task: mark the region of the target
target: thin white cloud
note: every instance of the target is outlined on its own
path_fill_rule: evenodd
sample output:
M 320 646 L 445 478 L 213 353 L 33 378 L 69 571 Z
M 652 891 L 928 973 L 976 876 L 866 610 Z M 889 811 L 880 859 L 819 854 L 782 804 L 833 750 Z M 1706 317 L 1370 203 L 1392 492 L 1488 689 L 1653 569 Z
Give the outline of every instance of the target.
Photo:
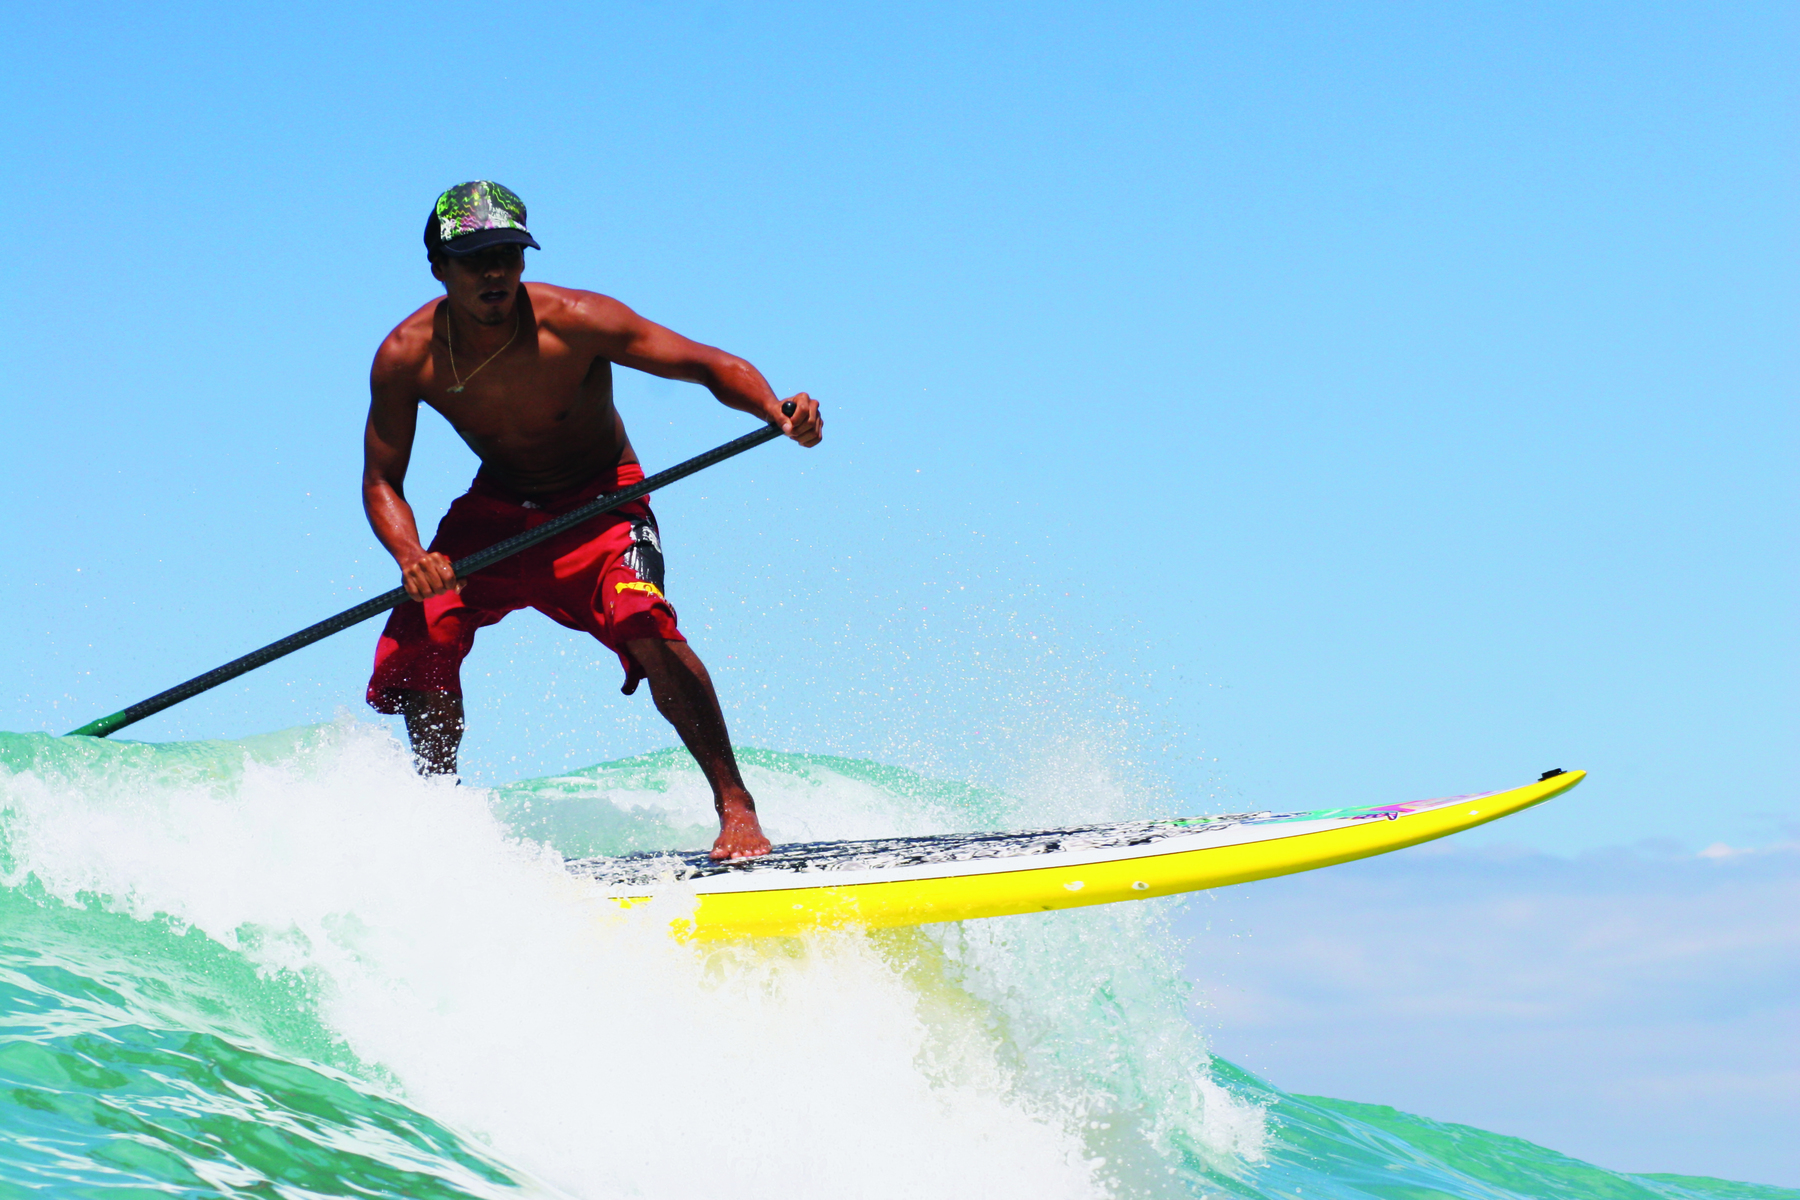
M 1195 897 L 1184 919 L 1205 1023 L 1219 1052 L 1286 1089 L 1384 1104 L 1525 1138 L 1617 1170 L 1690 1173 L 1800 1186 L 1800 1005 L 1800 852 L 1790 846 L 1677 858 L 1620 850 L 1567 859 L 1504 848 L 1477 851 L 1441 843 L 1394 855 Z

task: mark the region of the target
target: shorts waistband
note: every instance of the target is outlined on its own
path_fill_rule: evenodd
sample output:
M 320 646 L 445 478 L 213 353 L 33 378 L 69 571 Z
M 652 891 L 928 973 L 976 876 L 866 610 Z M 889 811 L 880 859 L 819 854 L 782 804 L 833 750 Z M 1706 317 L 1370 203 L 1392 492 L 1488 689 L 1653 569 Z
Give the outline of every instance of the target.
M 645 476 L 640 464 L 635 462 L 624 462 L 602 470 L 581 485 L 551 493 L 524 494 L 490 479 L 483 470 L 476 473 L 467 494 L 517 507 L 550 511 L 569 508 L 603 494 L 641 482 Z

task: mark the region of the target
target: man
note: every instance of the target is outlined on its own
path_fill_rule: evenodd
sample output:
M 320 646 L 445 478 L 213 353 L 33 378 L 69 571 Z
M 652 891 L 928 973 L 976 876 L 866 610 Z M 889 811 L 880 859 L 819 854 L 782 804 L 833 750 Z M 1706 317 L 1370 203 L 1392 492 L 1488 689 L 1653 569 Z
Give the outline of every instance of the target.
M 372 401 L 365 434 L 364 506 L 376 534 L 396 559 L 410 600 L 393 611 L 380 638 L 367 701 L 380 712 L 403 714 L 421 772 L 453 774 L 464 725 L 459 670 L 478 629 L 528 605 L 573 629 L 587 631 L 620 656 L 628 696 L 647 677 L 654 701 L 698 762 L 712 789 L 722 828 L 710 855 L 715 859 L 755 857 L 770 849 L 736 763 L 710 676 L 677 627 L 676 613 L 663 594 L 662 556 L 656 522 L 646 501 L 633 502 L 459 581 L 451 562 L 644 477 L 612 398 L 612 364 L 705 385 L 721 403 L 767 420 L 805 447 L 820 443 L 819 405 L 804 393 L 792 396 L 793 415 L 750 363 L 662 328 L 606 295 L 522 281 L 524 247 L 540 248 L 526 227 L 526 207 L 514 193 L 492 182 L 475 180 L 442 193 L 427 223 L 425 241 L 432 271 L 446 292 L 395 327 L 378 350 L 371 372 Z M 452 504 L 427 549 L 402 491 L 421 400 L 442 414 L 483 462 L 468 492 Z

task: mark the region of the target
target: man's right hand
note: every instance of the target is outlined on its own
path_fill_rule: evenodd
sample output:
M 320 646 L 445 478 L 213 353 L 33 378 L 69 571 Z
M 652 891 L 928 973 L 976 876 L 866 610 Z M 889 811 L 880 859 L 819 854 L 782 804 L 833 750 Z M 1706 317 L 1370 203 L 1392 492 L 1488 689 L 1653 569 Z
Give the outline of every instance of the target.
M 425 551 L 402 565 L 403 586 L 412 600 L 419 601 L 451 591 L 460 591 L 465 582 L 456 578 L 452 569 L 452 561 L 442 553 Z

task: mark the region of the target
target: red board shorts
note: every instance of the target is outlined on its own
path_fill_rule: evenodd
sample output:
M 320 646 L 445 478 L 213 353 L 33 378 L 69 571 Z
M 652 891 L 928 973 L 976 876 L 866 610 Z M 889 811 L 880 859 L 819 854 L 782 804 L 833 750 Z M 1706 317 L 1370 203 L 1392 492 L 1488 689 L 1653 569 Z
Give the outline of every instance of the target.
M 404 602 L 393 610 L 379 640 L 366 700 L 380 713 L 402 712 L 398 691 L 461 694 L 460 665 L 472 648 L 476 631 L 523 607 L 534 608 L 566 627 L 588 632 L 619 655 L 626 677 L 625 692 L 633 691 L 644 672 L 625 647 L 628 641 L 645 638 L 683 641 L 675 611 L 663 595 L 663 562 L 656 522 L 646 500 L 638 499 L 469 576 L 463 588 L 419 602 Z M 451 504 L 429 548 L 456 560 L 541 524 L 601 494 L 636 483 L 644 477 L 637 463 L 624 463 L 577 488 L 547 496 L 525 497 L 477 475 L 468 492 Z

